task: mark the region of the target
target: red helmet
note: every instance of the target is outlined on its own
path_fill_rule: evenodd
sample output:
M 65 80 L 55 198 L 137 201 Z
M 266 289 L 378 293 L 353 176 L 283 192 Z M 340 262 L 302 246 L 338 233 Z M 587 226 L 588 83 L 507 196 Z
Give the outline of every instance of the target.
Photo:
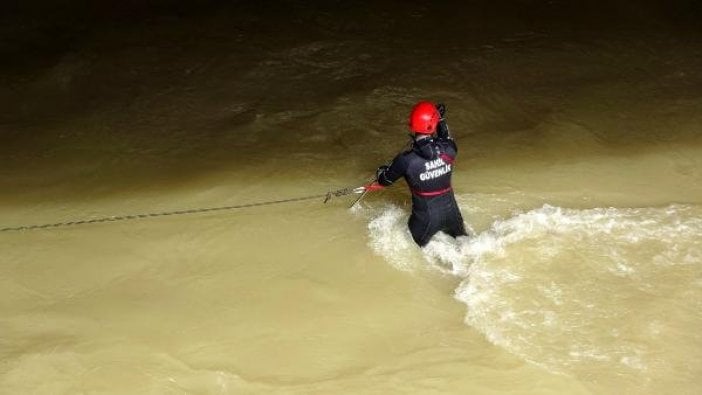
M 419 101 L 413 108 L 409 117 L 409 127 L 412 132 L 420 134 L 431 134 L 435 133 L 440 118 L 440 114 L 433 103 L 426 101 Z

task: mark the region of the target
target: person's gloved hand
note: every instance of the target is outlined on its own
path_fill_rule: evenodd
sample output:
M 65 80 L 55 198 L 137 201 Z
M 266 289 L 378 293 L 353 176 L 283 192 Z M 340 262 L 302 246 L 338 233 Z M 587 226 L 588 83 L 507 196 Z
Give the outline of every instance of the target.
M 446 106 L 442 103 L 437 103 L 435 106 L 440 115 L 440 116 L 443 120 L 446 110 Z
M 379 179 L 380 175 L 389 169 L 389 166 L 385 165 L 381 165 L 376 171 L 376 179 Z

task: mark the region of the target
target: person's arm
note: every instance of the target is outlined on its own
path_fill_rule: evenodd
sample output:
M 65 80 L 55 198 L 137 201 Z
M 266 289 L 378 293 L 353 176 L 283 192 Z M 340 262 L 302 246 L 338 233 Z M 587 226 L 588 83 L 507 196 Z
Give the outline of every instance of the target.
M 440 103 L 435 106 L 440 115 L 440 120 L 437 126 L 437 138 L 449 141 L 453 146 L 457 152 L 457 147 L 455 142 L 451 136 L 448 126 L 445 119 L 446 107 L 444 104 Z
M 437 137 L 441 139 L 452 139 L 450 135 L 449 129 L 447 123 L 442 117 L 437 126 Z
M 381 166 L 377 169 L 376 174 L 377 180 L 380 185 L 387 186 L 391 185 L 405 174 L 407 167 L 407 163 L 405 159 L 405 155 L 406 154 L 402 153 L 394 158 L 390 166 L 385 165 Z
M 442 103 L 436 104 L 436 108 L 440 115 L 440 119 L 437 128 L 437 137 L 443 139 L 451 139 L 450 132 L 447 124 L 445 118 L 446 106 Z

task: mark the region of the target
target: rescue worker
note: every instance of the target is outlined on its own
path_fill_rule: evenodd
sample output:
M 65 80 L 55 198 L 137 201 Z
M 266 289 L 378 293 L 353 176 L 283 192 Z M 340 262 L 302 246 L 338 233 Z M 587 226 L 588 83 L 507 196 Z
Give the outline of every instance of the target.
M 451 185 L 451 177 L 458 146 L 451 137 L 444 117 L 446 109 L 443 104 L 436 104 L 426 101 L 421 101 L 414 106 L 409 117 L 409 127 L 413 141 L 410 149 L 397 155 L 389 165 L 380 166 L 376 173 L 376 188 L 391 185 L 401 177 L 405 178 L 412 194 L 412 212 L 408 223 L 411 234 L 415 242 L 421 247 L 425 246 L 436 232 L 442 231 L 454 237 L 467 235 L 459 208 L 456 202 Z

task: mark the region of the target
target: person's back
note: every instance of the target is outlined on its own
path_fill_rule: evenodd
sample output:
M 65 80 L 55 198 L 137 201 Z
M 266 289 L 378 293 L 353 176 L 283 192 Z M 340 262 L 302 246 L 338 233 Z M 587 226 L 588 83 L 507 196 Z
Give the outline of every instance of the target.
M 377 172 L 377 181 L 380 185 L 388 186 L 401 177 L 405 177 L 412 194 L 413 209 L 409 222 L 409 227 L 413 238 L 420 247 L 426 245 L 433 235 L 441 230 L 454 237 L 466 235 L 461 214 L 453 194 L 451 179 L 454 161 L 457 153 L 457 146 L 451 137 L 443 116 L 444 105 L 435 106 L 428 102 L 420 102 L 413 109 L 410 116 L 410 129 L 414 134 L 414 142 L 411 149 L 398 155 L 389 166 L 381 166 Z

